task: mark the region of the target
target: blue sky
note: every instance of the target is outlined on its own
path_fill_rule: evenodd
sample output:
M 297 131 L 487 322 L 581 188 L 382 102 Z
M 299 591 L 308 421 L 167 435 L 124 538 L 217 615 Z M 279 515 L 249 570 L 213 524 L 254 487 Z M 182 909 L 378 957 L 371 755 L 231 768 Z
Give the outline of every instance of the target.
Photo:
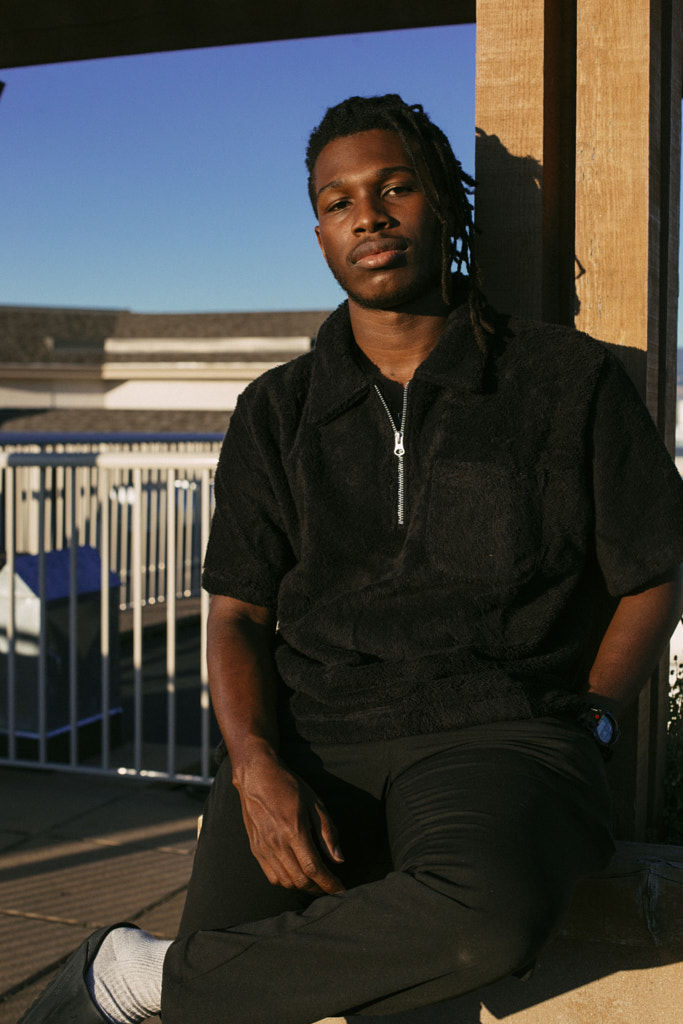
M 398 91 L 408 102 L 420 102 L 449 136 L 466 170 L 474 170 L 475 28 L 471 25 L 207 49 L 10 70 L 0 73 L 7 86 L 0 102 L 2 245 L 0 252 L 0 303 L 125 308 L 140 312 L 326 308 L 336 305 L 342 295 L 322 261 L 313 233 L 315 220 L 307 198 L 303 158 L 307 137 L 328 106 L 350 95 Z

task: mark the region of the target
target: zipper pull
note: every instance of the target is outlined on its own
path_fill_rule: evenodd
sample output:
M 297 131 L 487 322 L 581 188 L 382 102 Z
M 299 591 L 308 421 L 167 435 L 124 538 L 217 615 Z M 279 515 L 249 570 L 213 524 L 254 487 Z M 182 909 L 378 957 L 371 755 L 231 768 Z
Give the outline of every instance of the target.
M 401 431 L 395 431 L 394 438 L 395 436 L 395 442 L 394 453 L 397 457 L 401 458 L 405 454 L 405 450 L 403 442 L 403 435 Z

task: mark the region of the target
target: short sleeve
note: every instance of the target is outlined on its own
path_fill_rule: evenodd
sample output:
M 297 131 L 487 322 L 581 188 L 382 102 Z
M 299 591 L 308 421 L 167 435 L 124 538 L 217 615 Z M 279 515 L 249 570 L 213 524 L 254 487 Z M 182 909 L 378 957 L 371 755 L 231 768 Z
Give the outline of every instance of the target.
M 282 461 L 275 441 L 266 428 L 253 429 L 258 420 L 242 395 L 239 399 L 222 446 L 215 479 L 215 507 L 204 565 L 202 584 L 210 593 L 225 595 L 264 607 L 275 608 L 281 579 L 294 562 L 285 526 L 284 497 L 282 490 Z
M 593 424 L 593 479 L 596 523 L 595 528 L 597 558 L 609 592 L 619 597 L 644 587 L 683 560 L 683 482 L 648 411 L 622 365 L 612 354 L 608 353 L 596 394 Z

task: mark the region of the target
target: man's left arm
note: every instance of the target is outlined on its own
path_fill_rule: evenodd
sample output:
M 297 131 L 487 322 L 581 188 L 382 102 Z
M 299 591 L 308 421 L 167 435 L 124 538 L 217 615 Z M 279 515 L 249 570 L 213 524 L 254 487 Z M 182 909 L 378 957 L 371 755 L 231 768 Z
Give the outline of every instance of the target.
M 589 675 L 589 693 L 596 704 L 617 714 L 635 698 L 654 670 L 665 647 L 683 612 L 683 565 L 677 567 L 647 588 L 621 598 L 608 628 L 605 633 Z

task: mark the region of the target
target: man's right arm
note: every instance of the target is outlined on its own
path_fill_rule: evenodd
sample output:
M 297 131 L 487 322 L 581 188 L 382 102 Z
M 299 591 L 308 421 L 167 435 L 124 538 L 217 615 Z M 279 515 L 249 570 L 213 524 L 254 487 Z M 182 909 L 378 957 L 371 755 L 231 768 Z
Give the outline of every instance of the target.
M 342 862 L 334 827 L 323 805 L 306 783 L 289 770 L 278 755 L 277 698 L 277 675 L 273 655 L 275 616 L 272 610 L 220 595 L 213 595 L 208 624 L 208 656 L 209 680 L 213 706 L 231 761 L 234 783 L 240 795 L 243 817 L 253 852 L 270 882 L 288 888 L 301 889 L 315 894 L 340 892 L 344 887 L 330 869 L 329 862 Z

